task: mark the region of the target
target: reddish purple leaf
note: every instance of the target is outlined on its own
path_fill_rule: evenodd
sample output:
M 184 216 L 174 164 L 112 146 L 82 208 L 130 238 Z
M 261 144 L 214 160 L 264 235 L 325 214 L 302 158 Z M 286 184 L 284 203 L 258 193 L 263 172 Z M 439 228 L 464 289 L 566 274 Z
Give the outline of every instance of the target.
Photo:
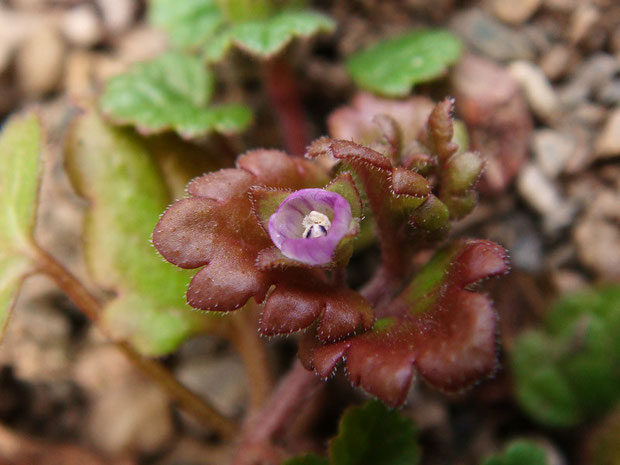
M 398 144 L 405 149 L 410 143 L 414 142 L 425 125 L 434 105 L 432 101 L 425 97 L 414 97 L 404 100 L 384 99 L 365 93 L 359 93 L 353 100 L 351 106 L 343 107 L 336 110 L 329 116 L 328 123 L 330 136 L 336 139 L 351 140 L 359 144 L 366 145 L 381 152 L 379 143 L 384 139 L 390 145 Z M 394 128 L 389 120 L 396 123 L 398 131 Z M 390 117 L 388 121 L 384 116 Z
M 305 366 L 313 369 L 322 377 L 328 377 L 342 359 L 346 360 L 346 372 L 352 384 L 359 386 L 393 406 L 400 405 L 405 401 L 408 389 L 414 374 L 414 364 L 421 377 L 437 389 L 448 392 L 457 392 L 493 373 L 497 363 L 496 350 L 496 336 L 497 318 L 491 302 L 485 295 L 471 290 L 471 286 L 486 278 L 506 273 L 508 268 L 506 251 L 495 243 L 483 240 L 459 240 L 439 251 L 387 308 L 370 331 L 333 344 L 321 345 L 309 332 L 301 341 L 300 356 Z
M 204 175 L 189 184 L 187 190 L 191 197 L 176 202 L 164 214 L 153 232 L 153 243 L 165 259 L 182 268 L 201 268 L 192 279 L 187 292 L 188 303 L 198 309 L 217 311 L 230 311 L 238 308 L 252 298 L 259 302 L 264 300 L 272 285 L 277 285 L 267 300 L 262 328 L 267 335 L 286 333 L 306 327 L 318 320 L 322 338 L 327 341 L 337 340 L 355 331 L 368 329 L 373 323 L 372 310 L 366 301 L 352 291 L 332 287 L 327 282 L 323 271 L 302 266 L 279 253 L 255 214 L 250 192 L 270 192 L 280 188 L 293 190 L 323 186 L 328 182 L 326 172 L 315 163 L 271 150 L 256 150 L 239 157 L 236 169 L 226 169 Z

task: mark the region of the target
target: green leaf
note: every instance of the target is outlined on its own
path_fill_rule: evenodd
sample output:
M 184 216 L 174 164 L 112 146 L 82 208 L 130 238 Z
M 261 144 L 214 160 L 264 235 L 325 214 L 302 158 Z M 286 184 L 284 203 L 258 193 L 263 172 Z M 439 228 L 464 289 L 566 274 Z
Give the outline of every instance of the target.
M 184 295 L 192 273 L 178 269 L 162 261 L 150 243 L 151 234 L 160 214 L 171 201 L 157 166 L 141 141 L 127 130 L 107 126 L 93 111 L 77 120 L 69 136 L 66 156 L 67 170 L 77 193 L 90 201 L 84 228 L 85 254 L 88 268 L 97 284 L 118 294 L 105 306 L 104 321 L 116 337 L 129 339 L 141 352 L 152 355 L 167 354 L 192 334 L 209 329 L 216 322 L 215 317 L 191 311 L 185 303 Z
M 459 58 L 461 51 L 461 44 L 458 38 L 448 31 L 440 30 L 417 30 L 404 35 L 383 41 L 368 49 L 353 54 L 347 61 L 347 70 L 359 87 L 387 96 L 401 97 L 407 95 L 415 84 L 432 80 L 444 73 L 447 67 Z
M 620 286 L 615 286 L 584 292 L 564 298 L 547 314 L 544 329 L 525 333 L 515 343 L 511 356 L 516 385 L 517 397 L 524 410 L 539 422 L 556 427 L 570 427 L 594 416 L 602 414 L 618 402 L 620 390 L 620 342 L 617 337 L 620 332 Z
M 483 462 L 483 465 L 548 465 L 549 463 L 544 449 L 532 441 L 520 439 L 512 441 L 507 447 L 503 454 L 490 457 Z
M 216 1 L 206 0 L 152 0 L 149 7 L 149 18 L 152 24 L 166 31 L 174 45 L 183 49 L 190 49 L 199 47 L 208 41 L 225 20 L 225 17 Z
M 201 60 L 181 53 L 167 53 L 152 60 L 136 64 L 125 73 L 114 77 L 108 81 L 100 102 L 102 110 L 115 122 L 123 124 L 133 124 L 141 132 L 147 134 L 161 132 L 171 129 L 188 138 L 195 138 L 213 131 L 228 133 L 238 132 L 247 127 L 251 120 L 250 110 L 245 106 L 233 104 L 212 106 L 208 105 L 212 96 L 214 83 L 212 73 L 206 70 Z
M 341 420 L 338 435 L 332 440 L 329 453 L 332 465 L 416 465 L 420 459 L 420 452 L 417 442 L 417 431 L 412 421 L 403 417 L 396 411 L 388 408 L 380 401 L 373 400 L 360 407 L 350 408 L 343 416 Z
M 243 2 L 235 1 L 219 2 L 215 0 L 185 0 L 181 2 L 174 0 L 152 0 L 149 17 L 152 23 L 166 31 L 174 45 L 179 49 L 193 51 L 201 49 L 204 60 L 208 62 L 220 61 L 233 45 L 235 45 L 262 58 L 268 58 L 280 52 L 289 42 L 298 37 L 309 37 L 320 32 L 332 32 L 335 27 L 335 22 L 327 16 L 310 10 L 300 9 L 294 3 L 287 8 L 278 10 L 269 2 Z
M 34 264 L 32 258 L 36 253 L 32 237 L 36 214 L 41 171 L 40 157 L 42 144 L 42 129 L 38 118 L 34 113 L 12 118 L 5 126 L 0 137 L 0 338 L 3 333 L 23 279 L 33 270 Z
M 229 40 L 239 47 L 255 55 L 265 58 L 271 57 L 279 52 L 296 37 L 309 37 L 320 32 L 331 32 L 335 27 L 334 21 L 325 15 L 316 12 L 305 10 L 284 10 L 267 19 L 255 21 L 250 21 L 234 25 L 229 33 Z
M 281 465 L 329 465 L 328 460 L 324 458 L 314 454 L 307 454 L 305 455 L 301 455 L 285 461 Z

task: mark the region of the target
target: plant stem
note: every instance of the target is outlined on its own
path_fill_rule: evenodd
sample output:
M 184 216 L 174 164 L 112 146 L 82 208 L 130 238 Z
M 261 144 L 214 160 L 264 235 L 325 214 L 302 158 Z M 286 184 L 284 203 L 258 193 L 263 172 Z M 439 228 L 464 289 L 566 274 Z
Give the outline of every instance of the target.
M 254 310 L 256 309 L 256 303 L 248 304 L 249 308 L 240 310 L 231 315 L 231 330 L 228 336 L 236 348 L 244 363 L 249 382 L 250 402 L 250 413 L 258 411 L 266 401 L 273 388 L 273 382 L 268 354 L 264 343 L 256 330 L 257 325 L 251 320 L 255 318 Z
M 308 143 L 308 126 L 300 96 L 296 76 L 284 57 L 277 57 L 265 62 L 264 83 L 277 115 L 281 137 L 284 141 L 286 150 L 291 154 L 300 156 L 304 154 Z
M 233 465 L 248 465 L 258 463 L 256 458 L 283 455 L 279 448 L 271 444 L 272 438 L 286 426 L 300 409 L 317 391 L 324 383 L 312 372 L 305 369 L 297 360 L 294 365 L 286 376 L 281 380 L 268 401 L 260 413 L 249 418 L 244 428 L 242 439 L 237 455 L 233 461 Z
M 158 362 L 144 357 L 137 352 L 126 342 L 114 340 L 101 321 L 102 305 L 83 285 L 75 276 L 53 257 L 41 248 L 37 248 L 37 261 L 39 270 L 52 278 L 82 312 L 100 329 L 103 334 L 115 343 L 118 348 L 136 367 L 160 386 L 172 400 L 205 427 L 216 431 L 224 437 L 231 437 L 237 432 L 238 428 L 236 424 L 222 414 L 214 407 L 179 383 L 165 367 Z
M 410 264 L 411 252 L 408 248 L 401 219 L 395 218 L 393 212 L 390 211 L 389 200 L 391 193 L 391 182 L 387 174 L 380 177 L 368 167 L 359 164 L 355 169 L 365 189 L 376 224 L 376 232 L 381 252 L 382 270 L 390 280 L 395 280 L 405 275 Z
M 389 272 L 386 268 L 382 266 L 378 269 L 374 275 L 358 292 L 373 306 L 377 317 L 382 317 L 382 311 L 392 300 L 395 294 L 398 290 L 400 280 L 396 279 L 393 274 Z

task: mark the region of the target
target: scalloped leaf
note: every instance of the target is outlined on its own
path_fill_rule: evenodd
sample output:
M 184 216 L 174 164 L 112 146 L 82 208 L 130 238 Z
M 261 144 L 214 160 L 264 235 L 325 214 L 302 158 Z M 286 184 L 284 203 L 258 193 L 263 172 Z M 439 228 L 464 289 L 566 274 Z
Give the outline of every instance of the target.
M 382 402 L 371 400 L 362 406 L 349 408 L 344 414 L 340 422 L 338 434 L 331 442 L 329 454 L 332 465 L 416 465 L 420 460 L 420 449 L 417 442 L 417 431 L 412 421 L 402 416 L 397 412 L 386 407 Z
M 337 436 L 331 439 L 329 447 L 329 461 L 314 454 L 299 456 L 284 462 L 284 465 L 417 465 L 420 460 L 420 450 L 417 439 L 417 429 L 411 420 L 402 416 L 397 411 L 387 408 L 381 401 L 371 400 L 360 406 L 349 407 L 341 417 Z
M 42 167 L 41 159 L 42 141 L 42 129 L 37 114 L 30 113 L 14 117 L 7 122 L 0 135 L 0 339 L 3 334 L 23 280 L 26 276 L 34 271 L 35 265 L 33 258 L 37 252 L 32 237 L 34 229 Z
M 387 115 L 398 125 L 401 138 L 400 145 L 404 148 L 415 142 L 420 132 L 426 125 L 428 118 L 434 107 L 434 103 L 426 97 L 416 96 L 403 100 L 386 99 L 377 97 L 368 93 L 363 92 L 356 95 L 349 106 L 344 106 L 337 109 L 330 114 L 328 119 L 329 135 L 335 139 L 350 140 L 359 144 L 369 146 L 380 152 L 377 142 L 384 138 L 385 128 L 381 128 L 377 121 L 377 117 L 381 115 Z
M 203 56 L 207 62 L 219 61 L 227 52 L 234 45 L 256 56 L 266 59 L 271 58 L 281 51 L 294 39 L 298 37 L 310 37 L 321 32 L 332 32 L 335 28 L 335 21 L 323 14 L 308 10 L 283 10 L 267 18 L 233 24 L 230 28 L 221 32 L 213 38 L 214 40 L 205 44 Z
M 262 198 L 266 210 L 274 209 L 278 201 L 270 201 L 269 196 L 276 195 L 284 189 L 294 190 L 324 186 L 328 180 L 326 171 L 318 165 L 298 157 L 290 157 L 281 151 L 260 149 L 248 152 L 237 159 L 237 168 L 221 170 L 196 179 L 189 184 L 187 190 L 191 197 L 178 201 L 168 208 L 157 225 L 153 234 L 154 245 L 167 260 L 182 268 L 202 268 L 194 275 L 187 292 L 187 301 L 195 308 L 214 311 L 232 311 L 243 305 L 251 298 L 265 303 L 261 324 L 261 332 L 266 335 L 285 334 L 302 329 L 318 321 L 319 335 L 324 341 L 334 341 L 360 329 L 365 330 L 371 327 L 374 319 L 370 305 L 358 294 L 348 289 L 335 287 L 327 283 L 324 271 L 316 267 L 309 267 L 286 258 L 277 250 L 255 214 L 257 201 Z M 254 206 L 250 194 L 255 193 Z M 276 289 L 268 293 L 273 284 Z
M 404 35 L 383 41 L 365 50 L 355 53 L 347 59 L 347 70 L 355 82 L 360 87 L 385 96 L 400 97 L 406 96 L 415 84 L 432 80 L 443 74 L 448 66 L 457 61 L 461 53 L 461 44 L 458 38 L 450 32 L 443 30 L 417 30 Z
M 226 20 L 225 16 L 217 2 L 210 0 L 184 0 L 180 2 L 176 0 L 151 0 L 149 7 L 149 18 L 152 24 L 165 30 L 169 36 L 172 43 L 177 47 L 185 49 L 196 49 L 210 39 L 217 30 Z
M 502 454 L 495 455 L 484 460 L 481 465 L 549 465 L 550 463 L 547 459 L 547 455 L 544 449 L 533 441 L 524 439 L 517 439 L 510 443 Z
M 413 375 L 413 364 L 424 379 L 435 388 L 447 392 L 457 392 L 492 374 L 497 365 L 496 346 L 496 315 L 489 297 L 470 290 L 471 286 L 489 277 L 504 274 L 508 270 L 506 250 L 491 241 L 461 239 L 438 252 L 380 315 L 371 331 L 334 344 L 320 345 L 313 335 L 307 335 L 302 341 L 300 356 L 305 366 L 313 369 L 322 377 L 330 376 L 341 359 L 345 360 L 347 374 L 352 384 L 363 388 L 393 407 L 404 403 Z
M 200 59 L 185 54 L 170 52 L 151 60 L 135 64 L 125 73 L 111 78 L 106 84 L 105 90 L 100 100 L 100 104 L 104 113 L 115 122 L 121 124 L 132 124 L 143 134 L 159 133 L 168 130 L 173 130 L 186 138 L 195 138 L 212 132 L 231 133 L 240 132 L 248 126 L 251 120 L 251 112 L 246 106 L 234 104 L 222 105 L 209 105 L 213 91 L 213 75 L 204 66 Z
M 66 153 L 67 172 L 77 193 L 90 201 L 84 227 L 85 253 L 88 268 L 93 278 L 100 286 L 116 292 L 117 296 L 105 305 L 103 321 L 117 337 L 130 340 L 143 354 L 156 355 L 168 353 L 193 334 L 211 329 L 218 322 L 214 317 L 190 311 L 182 298 L 191 274 L 164 263 L 150 245 L 151 232 L 161 212 L 170 200 L 158 167 L 140 140 L 128 131 L 108 126 L 93 112 L 88 112 L 75 122 L 68 138 Z
M 545 329 L 524 333 L 516 342 L 510 355 L 516 383 L 517 397 L 523 409 L 536 420 L 547 425 L 557 427 L 570 427 L 604 412 L 620 399 L 620 344 L 616 335 L 620 333 L 620 286 L 615 285 L 598 290 L 586 291 L 563 299 L 545 316 Z
M 150 7 L 150 18 L 152 23 L 166 31 L 175 46 L 182 49 L 194 51 L 202 49 L 203 58 L 208 62 L 220 61 L 233 45 L 264 59 L 272 57 L 281 51 L 295 38 L 309 37 L 322 32 L 332 32 L 335 28 L 335 22 L 327 16 L 311 10 L 288 8 L 272 11 L 273 7 L 263 7 L 259 5 L 253 9 L 248 9 L 250 5 L 225 5 L 229 11 L 223 11 L 222 6 L 215 0 L 192 0 L 180 2 L 173 0 L 154 0 Z

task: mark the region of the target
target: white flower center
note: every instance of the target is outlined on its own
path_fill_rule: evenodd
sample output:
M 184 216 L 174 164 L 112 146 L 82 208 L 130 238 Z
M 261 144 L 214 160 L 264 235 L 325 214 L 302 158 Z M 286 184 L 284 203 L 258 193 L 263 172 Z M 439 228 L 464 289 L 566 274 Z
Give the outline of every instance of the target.
M 331 225 L 331 223 L 328 217 L 322 213 L 316 211 L 312 211 L 307 215 L 306 215 L 302 222 L 303 227 L 305 228 L 303 234 L 303 238 L 312 238 L 321 237 L 326 235 Z

